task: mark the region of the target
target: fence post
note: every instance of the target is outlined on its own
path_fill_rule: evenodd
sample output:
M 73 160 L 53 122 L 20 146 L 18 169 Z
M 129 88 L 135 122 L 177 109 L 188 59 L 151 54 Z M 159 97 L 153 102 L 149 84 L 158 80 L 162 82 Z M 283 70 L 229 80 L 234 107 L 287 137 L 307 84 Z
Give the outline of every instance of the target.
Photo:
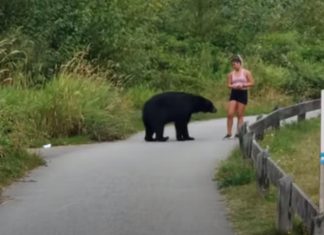
M 255 136 L 256 140 L 263 140 L 264 136 L 264 129 L 260 130 L 259 129 L 258 134 L 257 132 Z M 257 116 L 256 120 L 259 120 L 263 118 L 263 115 L 258 115 L 260 116 Z
M 253 132 L 249 132 L 244 135 L 243 134 L 242 140 L 242 144 L 243 154 L 245 158 L 251 158 L 252 152 L 252 145 L 254 134 Z
M 244 152 L 243 143 L 243 139 L 246 133 L 247 133 L 247 129 L 248 123 L 246 122 L 244 122 L 239 131 L 239 140 L 241 151 L 243 154 Z
M 279 181 L 279 198 L 278 205 L 277 210 L 278 208 L 277 214 L 278 212 L 277 219 L 277 226 L 278 230 L 282 233 L 288 233 L 292 228 L 292 220 L 291 205 L 292 185 L 292 178 L 289 176 L 283 176 Z
M 273 127 L 275 129 L 280 129 L 280 116 L 279 118 L 280 113 L 278 113 L 280 112 L 276 113 L 274 122 Z
M 297 117 L 298 122 L 303 121 L 306 119 L 306 113 L 305 113 L 298 115 L 298 119 Z
M 315 216 L 314 223 L 314 228 L 312 234 L 313 235 L 323 235 L 324 233 L 324 214 L 322 214 L 320 215 L 316 217 Z
M 262 196 L 263 196 L 267 195 L 269 191 L 270 183 L 267 172 L 267 159 L 269 156 L 269 154 L 267 150 L 262 150 L 257 156 L 257 165 L 256 163 L 257 171 L 257 183 L 258 189 Z

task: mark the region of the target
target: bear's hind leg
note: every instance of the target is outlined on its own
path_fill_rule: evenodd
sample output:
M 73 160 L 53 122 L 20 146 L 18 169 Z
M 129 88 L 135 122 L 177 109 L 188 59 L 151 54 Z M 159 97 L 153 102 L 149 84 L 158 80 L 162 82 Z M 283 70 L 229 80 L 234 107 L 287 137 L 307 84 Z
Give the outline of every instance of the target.
M 155 141 L 155 139 L 153 139 L 153 135 L 154 133 L 151 129 L 147 128 L 146 127 L 145 136 L 145 141 L 152 142 L 150 141 Z
M 151 142 L 149 141 L 155 141 L 155 139 L 153 139 L 154 130 L 153 129 L 151 125 L 149 124 L 151 123 L 145 122 L 144 121 L 145 131 L 145 139 L 144 137 L 145 141 Z

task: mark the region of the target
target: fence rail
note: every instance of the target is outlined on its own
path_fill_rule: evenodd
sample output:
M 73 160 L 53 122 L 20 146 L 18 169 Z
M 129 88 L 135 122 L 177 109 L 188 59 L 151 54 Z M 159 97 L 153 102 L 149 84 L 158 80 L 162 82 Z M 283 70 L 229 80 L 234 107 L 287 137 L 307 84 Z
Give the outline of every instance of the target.
M 239 139 L 240 139 L 240 148 L 244 158 L 249 159 L 252 163 L 256 171 L 257 183 L 260 193 L 264 195 L 264 194 L 268 193 L 270 185 L 271 184 L 278 188 L 279 194 L 277 205 L 277 227 L 280 232 L 287 233 L 292 229 L 292 221 L 295 214 L 299 216 L 308 232 L 313 235 L 324 235 L 324 215 L 320 214 L 317 206 L 313 204 L 309 197 L 294 183 L 292 178 L 285 172 L 272 160 L 269 152 L 261 147 L 256 140 L 262 139 L 266 129 L 271 128 L 280 128 L 280 121 L 296 116 L 298 121 L 303 121 L 306 117 L 306 113 L 312 111 L 317 110 L 321 108 L 321 100 L 317 99 L 283 108 L 279 108 L 268 115 L 264 117 L 259 117 L 257 121 L 250 125 L 246 123 L 241 127 Z
M 250 131 L 257 135 L 263 134 L 266 129 L 270 127 L 277 128 L 280 126 L 280 121 L 292 117 L 296 116 L 298 117 L 298 121 L 304 120 L 307 112 L 309 112 L 315 110 L 320 109 L 321 105 L 321 103 L 320 99 L 310 101 L 294 105 L 284 108 L 280 108 L 274 111 L 265 117 L 258 120 L 249 126 L 249 131 Z

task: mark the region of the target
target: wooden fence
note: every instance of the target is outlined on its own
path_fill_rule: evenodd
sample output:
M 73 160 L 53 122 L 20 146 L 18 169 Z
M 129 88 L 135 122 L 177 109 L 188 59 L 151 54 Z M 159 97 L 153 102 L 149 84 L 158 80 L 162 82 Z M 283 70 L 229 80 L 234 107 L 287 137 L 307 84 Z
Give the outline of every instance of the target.
M 244 157 L 245 158 L 251 161 L 256 171 L 257 183 L 259 191 L 263 195 L 267 194 L 271 184 L 278 188 L 277 217 L 277 227 L 280 232 L 287 233 L 292 229 L 292 221 L 295 214 L 297 214 L 301 219 L 305 227 L 311 235 L 324 235 L 324 215 L 319 213 L 318 207 L 312 203 L 308 196 L 294 183 L 292 178 L 287 174 L 271 159 L 270 154 L 267 150 L 261 148 L 257 141 L 263 138 L 265 130 L 269 128 L 280 128 L 280 122 L 288 118 L 296 116 L 298 121 L 303 121 L 306 117 L 306 113 L 312 111 L 317 110 L 321 108 L 321 103 L 320 99 L 305 102 L 284 108 L 280 108 L 267 115 L 264 117 L 258 117 L 256 122 L 250 125 L 245 122 L 241 128 L 239 138 L 241 151 Z

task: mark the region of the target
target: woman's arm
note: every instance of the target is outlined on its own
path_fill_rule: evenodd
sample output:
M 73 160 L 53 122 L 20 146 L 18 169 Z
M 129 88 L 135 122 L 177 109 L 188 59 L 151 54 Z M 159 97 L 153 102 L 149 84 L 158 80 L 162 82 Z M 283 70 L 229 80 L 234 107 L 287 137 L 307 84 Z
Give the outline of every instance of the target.
M 253 87 L 254 85 L 254 79 L 251 72 L 247 70 L 245 70 L 246 77 L 248 81 L 244 84 L 244 88 L 246 88 Z
M 231 89 L 233 88 L 232 81 L 232 77 L 230 72 L 227 76 L 227 86 L 230 90 Z

